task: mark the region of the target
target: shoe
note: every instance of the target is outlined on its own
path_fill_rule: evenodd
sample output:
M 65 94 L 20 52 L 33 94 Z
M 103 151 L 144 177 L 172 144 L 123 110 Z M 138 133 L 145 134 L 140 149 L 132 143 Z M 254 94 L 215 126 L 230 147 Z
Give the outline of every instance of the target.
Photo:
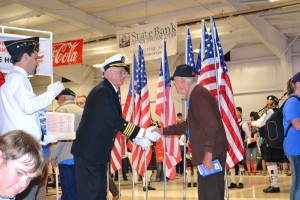
M 160 182 L 162 180 L 160 178 L 156 178 L 156 182 Z
M 228 188 L 229 189 L 237 188 L 237 184 L 233 183 L 232 182 Z
M 128 181 L 128 178 L 126 177 L 123 178 L 124 181 Z
M 112 200 L 118 200 L 119 199 L 119 195 L 115 195 L 117 196 L 113 196 Z
M 243 183 L 239 183 L 237 188 L 240 189 L 244 188 L 244 187 Z
M 148 190 L 156 190 L 156 188 L 149 186 L 148 185 Z M 144 191 L 146 191 L 146 187 L 144 185 L 143 190 Z
M 262 191 L 265 193 L 280 193 L 280 189 L 281 188 L 277 187 L 270 186 L 270 187 Z
M 197 183 L 193 183 L 193 187 L 197 187 Z
M 191 183 L 189 182 L 187 185 L 187 187 L 191 187 Z
M 286 176 L 291 176 L 291 173 L 287 173 Z
M 267 187 L 269 188 L 263 189 L 263 192 L 265 192 L 269 190 L 269 189 L 273 187 L 271 186 Z

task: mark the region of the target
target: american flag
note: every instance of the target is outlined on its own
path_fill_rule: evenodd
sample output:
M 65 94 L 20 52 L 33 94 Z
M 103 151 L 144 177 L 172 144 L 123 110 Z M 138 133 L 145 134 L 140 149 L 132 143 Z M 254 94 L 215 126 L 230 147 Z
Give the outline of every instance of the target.
M 113 173 L 121 168 L 122 164 L 122 159 L 126 154 L 127 149 L 126 144 L 126 140 L 125 136 L 118 132 L 115 139 L 114 145 L 111 152 L 111 158 L 110 162 L 111 168 L 111 173 Z M 124 111 L 123 109 L 122 117 L 125 118 L 124 115 Z M 128 95 L 127 98 L 128 100 Z M 121 99 L 120 100 L 121 102 Z
M 201 27 L 201 40 L 199 48 L 199 54 L 198 52 L 197 62 L 195 67 L 195 71 L 198 76 L 197 81 L 199 84 L 199 77 L 202 65 L 202 64 L 204 57 L 204 49 L 208 40 L 208 34 L 205 24 L 205 20 L 202 20 Z
M 186 26 L 186 52 L 185 50 L 186 54 L 185 56 L 186 60 L 186 64 L 192 67 L 195 72 L 195 66 L 194 59 L 193 50 L 191 38 L 190 33 L 189 26 Z
M 119 132 L 118 132 L 115 140 L 114 145 L 111 152 L 111 163 L 110 161 L 111 169 L 111 173 L 113 173 L 121 168 L 122 164 L 122 147 L 124 143 L 123 141 L 124 139 L 123 135 Z
M 244 152 L 240 133 L 239 129 L 238 120 L 236 114 L 232 89 L 229 77 L 227 73 L 228 70 L 225 62 L 221 45 L 213 18 L 211 18 L 211 25 L 210 35 L 207 41 L 205 48 L 203 64 L 200 75 L 200 84 L 208 89 L 211 93 L 216 99 L 218 101 L 222 119 L 226 133 L 227 139 L 229 144 L 229 148 L 227 154 L 227 158 L 226 162 L 227 168 L 230 168 L 243 159 Z
M 134 106 L 134 124 L 138 125 L 143 128 L 148 128 L 151 123 L 151 116 L 150 105 L 149 94 L 147 84 L 147 80 L 145 63 L 143 51 L 141 46 L 139 43 L 138 60 L 138 66 L 136 69 L 136 86 Z M 152 155 L 152 149 L 150 148 L 149 150 L 143 151 L 139 145 L 133 145 L 132 162 L 132 167 L 137 170 L 140 175 L 143 175 L 145 171 L 145 161 L 147 166 L 149 165 Z M 146 155 L 146 162 L 144 159 L 144 152 Z
M 134 79 L 134 82 L 132 82 L 132 76 L 131 79 L 128 91 L 128 93 L 123 110 L 122 115 L 122 117 L 127 121 L 131 121 L 132 123 L 132 118 L 134 107 L 134 94 L 135 88 L 133 88 L 133 85 L 135 85 L 137 81 L 136 82 L 137 77 L 136 75 L 137 67 L 137 63 L 136 58 L 133 52 L 133 69 L 132 71 Z
M 166 127 L 173 124 L 176 124 L 176 118 L 174 105 L 173 98 L 170 81 L 169 82 L 170 75 L 168 62 L 166 48 L 166 42 L 164 39 L 163 44 L 163 52 L 158 83 L 157 94 L 155 113 L 160 116 L 161 120 L 161 127 Z M 176 175 L 176 165 L 181 159 L 181 155 L 179 143 L 179 138 L 176 136 L 170 136 L 166 138 L 166 176 L 170 178 L 170 179 L 174 179 Z M 164 74 L 163 72 L 164 69 Z
M 5 81 L 4 76 L 1 70 L 1 67 L 0 70 L 0 88 L 4 83 Z

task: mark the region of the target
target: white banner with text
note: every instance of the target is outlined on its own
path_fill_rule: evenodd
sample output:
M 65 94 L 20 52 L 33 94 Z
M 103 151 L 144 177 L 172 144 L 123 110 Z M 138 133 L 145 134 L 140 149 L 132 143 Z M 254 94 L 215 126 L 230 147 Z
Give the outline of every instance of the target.
M 162 49 L 163 39 L 166 38 L 168 56 L 175 55 L 177 51 L 177 20 L 175 17 L 174 19 L 166 21 L 160 23 L 156 23 L 139 26 L 136 28 L 127 29 L 118 31 L 116 35 L 118 44 L 119 52 L 123 54 L 126 58 L 126 62 L 132 63 L 132 51 L 133 49 L 137 55 L 138 49 L 138 45 L 140 42 L 144 53 L 145 60 L 161 59 L 162 53 Z

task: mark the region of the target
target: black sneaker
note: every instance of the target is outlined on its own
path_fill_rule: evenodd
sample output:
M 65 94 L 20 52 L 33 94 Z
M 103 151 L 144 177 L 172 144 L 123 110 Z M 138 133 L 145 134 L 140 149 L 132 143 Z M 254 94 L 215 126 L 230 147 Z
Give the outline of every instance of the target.
M 268 190 L 264 190 L 265 193 L 280 193 L 280 188 L 278 187 L 270 187 Z
M 191 187 L 191 183 L 189 182 L 187 185 L 187 187 Z
M 193 183 L 193 187 L 197 187 L 197 183 Z
M 156 190 L 156 188 L 149 186 L 148 185 L 148 190 Z M 146 187 L 144 185 L 143 190 L 144 191 L 146 191 Z
M 239 183 L 237 188 L 240 189 L 244 188 L 244 187 L 243 183 Z
M 235 183 L 231 183 L 229 187 L 227 188 L 230 189 L 237 188 L 237 185 Z
M 272 186 L 267 187 L 269 188 L 263 189 L 263 193 L 264 191 L 266 193 L 270 188 L 271 190 Z

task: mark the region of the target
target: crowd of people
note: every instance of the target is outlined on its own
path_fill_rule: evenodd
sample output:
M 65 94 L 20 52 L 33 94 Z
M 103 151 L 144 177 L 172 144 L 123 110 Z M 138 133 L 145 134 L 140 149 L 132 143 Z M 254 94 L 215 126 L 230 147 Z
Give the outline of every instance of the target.
M 153 170 L 157 170 L 155 181 L 159 182 L 164 180 L 162 136 L 177 135 L 180 139 L 181 156 L 186 158 L 186 167 L 181 161 L 177 166 L 177 173 L 187 175 L 187 187 L 197 187 L 198 199 L 205 199 L 224 200 L 225 177 L 226 169 L 225 164 L 228 144 L 224 127 L 217 103 L 209 91 L 197 83 L 193 69 L 185 64 L 177 66 L 171 78 L 178 93 L 188 99 L 187 118 L 183 121 L 181 112 L 177 114 L 177 124 L 162 128 L 158 127 L 145 129 L 123 119 L 121 113 L 121 106 L 119 96 L 119 88 L 124 82 L 129 70 L 123 55 L 118 54 L 106 60 L 101 67 L 105 78 L 86 95 L 77 96 L 71 89 L 67 88 L 60 82 L 56 82 L 49 85 L 46 92 L 39 95 L 35 95 L 27 76 L 35 74 L 38 65 L 39 37 L 4 42 L 9 53 L 14 67 L 5 77 L 5 82 L 0 89 L 0 200 L 15 198 L 21 200 L 46 199 L 45 185 L 47 185 L 48 164 L 59 167 L 62 200 L 106 200 L 108 184 L 114 200 L 119 199 L 119 191 L 112 177 L 107 175 L 111 152 L 117 133 L 121 132 L 125 137 L 129 141 L 145 150 L 153 148 L 153 158 L 145 174 L 143 182 L 143 191 L 156 190 L 146 180 L 150 181 Z M 292 176 L 292 185 L 290 197 L 293 200 L 300 196 L 300 187 L 298 182 L 300 161 L 299 135 L 300 125 L 300 72 L 294 75 L 288 82 L 289 95 L 296 98 L 289 98 L 283 108 L 284 128 L 287 133 L 283 149 L 274 149 L 267 145 L 265 141 L 260 139 L 265 137 L 265 123 L 278 109 L 279 99 L 272 95 L 268 95 L 265 109 L 261 116 L 253 111 L 250 116 L 252 120 L 248 123 L 242 119 L 242 107 L 236 107 L 236 111 L 245 152 L 244 160 L 229 170 L 231 181 L 229 189 L 244 188 L 244 176 L 246 171 L 248 175 L 257 174 L 258 154 L 262 155 L 262 167 L 263 173 L 265 161 L 270 181 L 270 186 L 262 191 L 266 193 L 280 193 L 278 177 L 278 163 L 290 163 Z M 55 141 L 47 136 L 45 125 L 45 108 L 55 99 L 59 105 L 54 112 L 74 114 L 74 129 L 76 133 L 76 139 Z M 198 174 L 197 166 L 202 165 L 207 170 L 214 170 L 216 159 L 224 171 L 205 176 Z M 130 165 L 127 157 L 124 161 L 122 172 L 124 182 L 128 180 L 126 175 Z M 240 176 L 236 182 L 236 174 Z

